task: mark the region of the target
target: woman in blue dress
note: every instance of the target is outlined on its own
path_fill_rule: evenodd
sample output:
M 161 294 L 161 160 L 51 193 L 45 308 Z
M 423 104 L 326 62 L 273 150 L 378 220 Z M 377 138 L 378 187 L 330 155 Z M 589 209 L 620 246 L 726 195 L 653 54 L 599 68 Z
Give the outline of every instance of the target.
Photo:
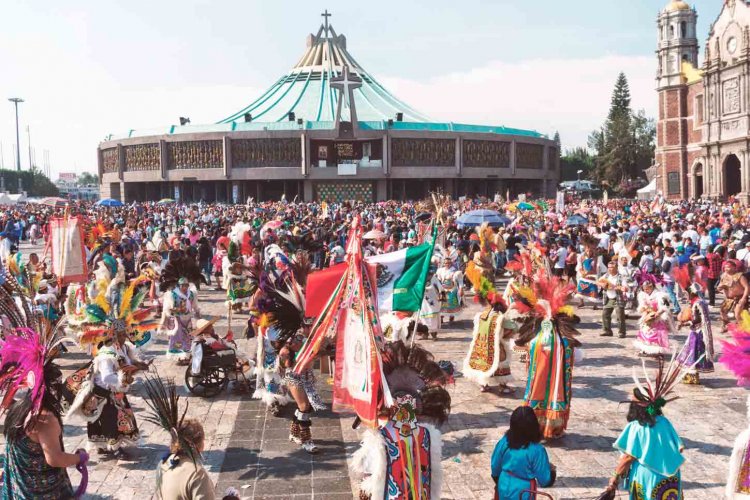
M 634 400 L 630 402 L 627 425 L 613 446 L 622 453 L 615 472 L 607 488 L 613 498 L 619 482 L 629 492 L 631 500 L 682 500 L 682 490 L 680 468 L 684 460 L 682 453 L 684 445 L 670 421 L 662 415 L 662 410 L 674 385 L 679 382 L 685 370 L 676 363 L 672 362 L 664 374 L 664 361 L 659 361 L 659 372 L 653 384 L 647 380 L 645 387 L 640 385 L 634 391 Z
M 538 487 L 549 487 L 554 483 L 556 475 L 556 469 L 550 462 L 545 448 L 540 443 L 542 437 L 537 416 L 529 406 L 523 406 L 515 409 L 511 416 L 509 429 L 495 447 L 491 460 L 492 477 L 496 484 L 496 499 L 518 499 L 531 500 L 536 497 L 530 493 L 520 496 L 526 490 L 536 491 Z

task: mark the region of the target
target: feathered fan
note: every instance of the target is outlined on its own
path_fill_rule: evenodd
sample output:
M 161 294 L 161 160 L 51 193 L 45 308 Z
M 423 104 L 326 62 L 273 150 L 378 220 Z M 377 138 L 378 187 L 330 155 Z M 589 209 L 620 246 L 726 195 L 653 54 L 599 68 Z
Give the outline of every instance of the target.
M 450 412 L 451 398 L 444 386 L 447 382 L 449 377 L 434 360 L 432 354 L 418 346 L 408 347 L 401 341 L 386 344 L 382 353 L 383 371 L 390 390 L 395 398 L 400 394 L 409 394 L 415 397 L 417 401 L 416 413 L 419 419 L 430 420 L 439 425 L 446 421 Z
M 194 259 L 185 255 L 179 255 L 170 258 L 161 274 L 159 287 L 162 293 L 172 289 L 176 286 L 179 279 L 184 277 L 191 283 L 198 286 L 202 283 L 207 284 L 205 278 L 202 274 L 198 265 Z
M 197 466 L 200 455 L 194 443 L 184 438 L 180 431 L 190 403 L 186 401 L 184 410 L 180 413 L 179 406 L 180 397 L 173 379 L 165 380 L 158 376 L 152 377 L 146 375 L 144 383 L 146 397 L 145 402 L 152 411 L 143 418 L 161 427 L 179 442 L 180 447 Z

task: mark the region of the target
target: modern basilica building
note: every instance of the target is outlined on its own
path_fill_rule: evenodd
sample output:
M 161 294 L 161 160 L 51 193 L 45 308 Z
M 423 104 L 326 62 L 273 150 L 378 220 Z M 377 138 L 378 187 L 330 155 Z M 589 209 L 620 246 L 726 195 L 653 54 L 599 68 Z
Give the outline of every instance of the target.
M 719 16 L 711 26 L 705 46 L 703 61 L 699 66 L 699 44 L 696 31 L 697 11 L 682 0 L 672 0 L 658 15 L 657 82 L 659 111 L 654 171 L 657 189 L 671 199 L 736 197 L 746 205 L 750 200 L 750 6 L 743 0 L 725 0 Z
M 211 125 L 180 124 L 149 131 L 132 130 L 125 135 L 111 136 L 98 147 L 101 196 L 127 201 L 172 198 L 184 201 L 219 201 L 242 202 L 251 197 L 257 200 L 293 199 L 338 201 L 347 200 L 369 201 L 419 199 L 438 189 L 454 196 L 531 193 L 535 196 L 553 196 L 559 177 L 559 153 L 558 144 L 537 132 L 505 127 L 435 122 L 392 95 L 347 52 L 347 40 L 329 24 L 327 11 L 317 34 L 307 36 L 306 50 L 295 66 L 248 106 Z

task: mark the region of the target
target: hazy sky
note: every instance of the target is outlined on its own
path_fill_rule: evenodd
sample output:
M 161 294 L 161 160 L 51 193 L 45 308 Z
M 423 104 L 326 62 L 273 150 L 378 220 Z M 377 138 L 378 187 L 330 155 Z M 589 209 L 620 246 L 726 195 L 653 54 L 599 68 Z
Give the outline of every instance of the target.
M 347 37 L 348 50 L 396 96 L 437 120 L 531 128 L 551 135 L 559 129 L 564 147 L 585 145 L 588 133 L 605 119 L 616 74 L 624 70 L 630 81 L 634 107 L 655 115 L 656 16 L 667 0 L 483 0 L 380 0 L 376 2 L 288 0 L 65 0 L 2 0 L 0 15 L 0 164 L 13 169 L 15 136 L 13 106 L 5 98 L 19 96 L 28 101 L 20 106 L 22 167 L 28 167 L 27 125 L 38 164 L 42 163 L 43 151 L 48 149 L 53 172 L 96 171 L 96 146 L 107 134 L 174 124 L 180 116 L 189 116 L 193 124 L 212 123 L 244 107 L 286 72 L 302 54 L 306 35 L 318 29 L 323 8 L 332 12 L 331 24 Z M 721 1 L 697 0 L 701 44 L 719 12 Z

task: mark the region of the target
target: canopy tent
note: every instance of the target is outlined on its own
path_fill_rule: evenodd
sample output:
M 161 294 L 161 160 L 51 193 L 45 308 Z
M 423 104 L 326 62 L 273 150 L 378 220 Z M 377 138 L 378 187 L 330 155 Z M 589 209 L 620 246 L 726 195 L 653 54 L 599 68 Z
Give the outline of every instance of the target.
M 656 183 L 656 179 L 653 179 L 649 184 L 642 188 L 637 191 L 637 198 L 640 200 L 649 200 L 653 199 L 656 194 L 657 188 Z

